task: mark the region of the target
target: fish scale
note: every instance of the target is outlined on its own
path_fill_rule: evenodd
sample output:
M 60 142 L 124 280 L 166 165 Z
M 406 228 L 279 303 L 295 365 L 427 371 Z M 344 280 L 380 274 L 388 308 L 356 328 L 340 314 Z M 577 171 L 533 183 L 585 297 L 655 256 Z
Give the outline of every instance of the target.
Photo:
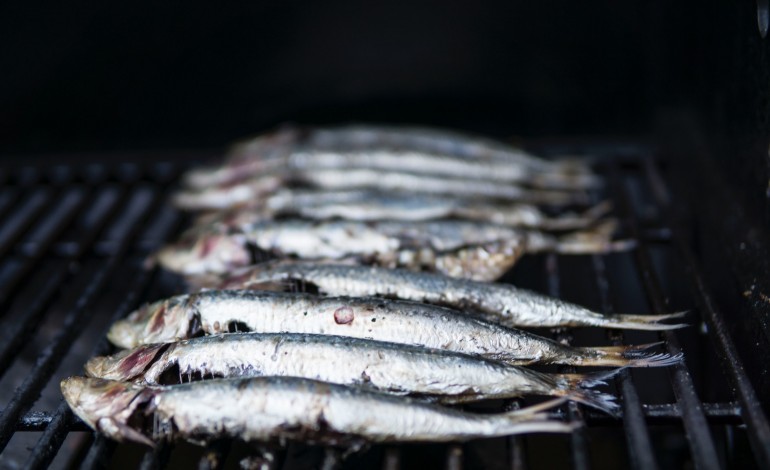
M 574 304 L 507 284 L 482 282 L 454 278 L 438 274 L 364 266 L 303 262 L 280 260 L 249 267 L 221 277 L 190 278 L 191 283 L 200 287 L 227 289 L 244 289 L 271 286 L 280 289 L 292 289 L 297 283 L 314 286 L 320 293 L 331 296 L 351 296 L 356 297 L 381 296 L 442 305 L 478 314 L 489 320 L 511 327 L 537 327 L 593 326 L 611 328 L 649 330 L 664 330 L 680 328 L 685 324 L 667 324 L 659 322 L 680 318 L 684 313 L 676 313 L 668 315 L 604 315 Z
M 251 442 L 262 442 L 277 439 L 291 439 L 334 445 L 367 442 L 436 442 L 463 441 L 476 438 L 538 432 L 571 432 L 575 425 L 548 419 L 539 412 L 564 402 L 560 399 L 513 412 L 486 415 L 464 412 L 405 398 L 327 383 L 292 377 L 261 377 L 241 379 L 222 379 L 165 387 L 144 388 L 135 384 L 90 378 L 72 377 L 62 381 L 61 386 L 65 398 L 76 414 L 90 426 L 115 439 L 133 441 L 153 446 L 158 442 L 181 439 L 201 444 L 225 437 Z
M 295 333 L 335 335 L 420 346 L 478 355 L 516 365 L 543 363 L 600 366 L 661 366 L 677 362 L 681 358 L 664 355 L 650 355 L 640 351 L 647 347 L 601 347 L 579 348 L 567 346 L 535 334 L 509 328 L 443 307 L 415 302 L 375 298 L 324 297 L 306 294 L 235 290 L 210 290 L 197 293 L 177 296 L 145 306 L 113 325 L 107 336 L 117 346 L 129 348 L 139 345 L 185 339 L 201 333 L 210 335 L 228 332 L 233 323 L 257 333 Z

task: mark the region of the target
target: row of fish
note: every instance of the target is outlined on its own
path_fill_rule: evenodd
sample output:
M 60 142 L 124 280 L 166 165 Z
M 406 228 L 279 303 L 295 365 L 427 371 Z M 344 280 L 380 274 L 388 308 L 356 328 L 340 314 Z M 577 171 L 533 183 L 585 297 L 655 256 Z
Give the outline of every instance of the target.
M 188 172 L 173 202 L 182 209 L 215 211 L 202 214 L 178 242 L 156 252 L 151 261 L 187 277 L 191 292 L 145 305 L 111 327 L 107 338 L 122 351 L 88 361 L 85 376 L 63 380 L 61 389 L 72 408 L 88 425 L 118 440 L 132 440 L 150 445 L 163 440 L 184 439 L 201 444 L 223 436 L 251 441 L 290 439 L 353 446 L 363 442 L 448 441 L 531 432 L 570 432 L 571 424 L 549 419 L 544 411 L 569 399 L 614 414 L 618 410 L 613 396 L 594 390 L 620 369 L 588 374 L 541 373 L 527 366 L 550 363 L 574 366 L 642 367 L 669 366 L 683 358 L 649 352 L 653 346 L 573 347 L 517 328 L 594 326 L 620 329 L 663 330 L 685 326 L 668 322 L 684 315 L 605 315 L 536 293 L 496 282 L 523 254 L 547 251 L 570 254 L 599 253 L 632 248 L 633 240 L 612 240 L 617 222 L 607 218 L 609 203 L 586 207 L 587 191 L 602 183 L 584 162 L 572 159 L 544 160 L 503 144 L 440 130 L 360 126 L 336 128 L 282 129 L 236 146 L 224 166 Z M 448 405 L 527 395 L 551 396 L 553 400 L 513 412 L 486 415 L 459 411 Z

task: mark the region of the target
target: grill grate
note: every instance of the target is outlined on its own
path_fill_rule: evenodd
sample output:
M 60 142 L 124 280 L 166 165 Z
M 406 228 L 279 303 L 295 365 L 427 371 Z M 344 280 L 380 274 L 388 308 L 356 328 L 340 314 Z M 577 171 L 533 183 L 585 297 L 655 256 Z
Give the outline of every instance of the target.
M 688 462 L 700 469 L 750 465 L 770 469 L 770 427 L 736 351 L 735 344 L 701 274 L 679 207 L 674 206 L 658 164 L 640 148 L 629 157 L 600 159 L 600 171 L 608 177 L 608 196 L 614 201 L 626 235 L 639 240 L 638 248 L 629 253 L 587 257 L 537 256 L 526 257 L 507 280 L 610 313 L 620 311 L 667 313 L 677 308 L 693 308 L 690 329 L 674 333 L 624 332 L 589 329 L 550 332 L 558 339 L 580 345 L 665 340 L 669 353 L 685 352 L 686 362 L 667 371 L 623 371 L 613 383 L 622 405 L 621 418 L 614 418 L 572 403 L 552 413 L 554 417 L 581 423 L 578 431 L 569 436 L 527 436 L 450 445 L 377 446 L 344 460 L 336 450 L 293 444 L 275 451 L 270 468 L 379 466 L 386 469 L 428 467 L 459 468 L 551 468 L 558 464 L 580 469 L 611 467 L 629 464 L 635 468 L 679 468 Z M 0 452 L 9 466 L 99 468 L 120 462 L 145 468 L 182 467 L 197 463 L 199 468 L 237 467 L 238 462 L 255 451 L 240 442 L 216 442 L 204 450 L 187 445 L 161 445 L 151 451 L 132 445 L 119 445 L 95 435 L 71 413 L 58 392 L 59 379 L 77 373 L 88 356 L 111 352 L 103 334 L 110 323 L 145 301 L 174 293 L 180 287 L 170 275 L 141 268 L 146 255 L 178 232 L 185 219 L 163 203 L 184 164 L 138 162 L 117 165 L 70 164 L 47 168 L 42 165 L 8 168 L 1 172 L 0 207 L 0 328 L 4 335 L 0 347 Z M 510 400 L 500 405 L 509 409 L 523 406 L 528 400 Z M 617 157 L 612 148 L 602 153 Z

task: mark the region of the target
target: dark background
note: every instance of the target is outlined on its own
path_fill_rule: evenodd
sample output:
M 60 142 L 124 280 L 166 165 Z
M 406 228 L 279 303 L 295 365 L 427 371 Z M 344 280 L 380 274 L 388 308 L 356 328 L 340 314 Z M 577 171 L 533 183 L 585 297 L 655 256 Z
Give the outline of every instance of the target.
M 107 150 L 220 147 L 230 141 L 287 120 L 314 123 L 357 121 L 419 122 L 467 128 L 500 135 L 643 134 L 651 131 L 662 113 L 711 106 L 708 95 L 716 81 L 707 72 L 714 57 L 712 27 L 714 6 L 692 1 L 608 1 L 443 1 L 397 4 L 389 2 L 253 2 L 241 4 L 138 2 L 40 6 L 26 2 L 0 9 L 0 150 L 5 154 Z M 756 34 L 756 20 L 740 25 Z

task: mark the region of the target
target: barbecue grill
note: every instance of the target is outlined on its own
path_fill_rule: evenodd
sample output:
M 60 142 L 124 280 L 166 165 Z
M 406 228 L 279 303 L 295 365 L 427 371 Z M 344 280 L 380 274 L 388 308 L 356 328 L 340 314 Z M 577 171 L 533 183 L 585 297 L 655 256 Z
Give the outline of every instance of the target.
M 390 469 L 425 465 L 452 468 L 543 468 L 558 464 L 582 468 L 610 468 L 630 463 L 639 468 L 694 466 L 698 468 L 755 465 L 761 469 L 770 463 L 770 429 L 757 390 L 738 351 L 737 340 L 704 277 L 688 221 L 696 216 L 680 205 L 670 183 L 676 172 L 643 144 L 602 145 L 542 143 L 541 150 L 553 153 L 569 149 L 598 155 L 597 169 L 609 180 L 606 191 L 623 223 L 623 234 L 640 240 L 637 250 L 602 256 L 568 257 L 549 255 L 527 257 L 504 279 L 606 312 L 647 311 L 659 314 L 690 307 L 692 328 L 671 333 L 612 332 L 596 329 L 549 332 L 557 338 L 577 345 L 637 343 L 664 340 L 669 353 L 685 352 L 686 363 L 668 370 L 635 370 L 622 373 L 612 386 L 623 406 L 617 419 L 574 404 L 553 411 L 554 417 L 582 423 L 572 436 L 531 436 L 473 442 L 461 445 L 377 446 L 343 459 L 338 450 L 294 444 L 274 450 L 273 468 L 381 466 Z M 142 268 L 146 255 L 179 232 L 185 218 L 163 203 L 183 167 L 172 158 L 160 163 L 134 158 L 124 164 L 63 163 L 53 167 L 34 164 L 5 169 L 5 184 L 0 196 L 2 223 L 0 249 L 6 260 L 0 281 L 0 301 L 4 306 L 3 327 L 7 335 L 0 351 L 4 406 L 0 422 L 0 438 L 4 460 L 39 467 L 48 465 L 94 467 L 133 463 L 148 468 L 197 464 L 207 468 L 226 467 L 259 455 L 259 451 L 238 443 L 220 442 L 206 449 L 185 445 L 163 445 L 152 451 L 133 445 L 118 445 L 93 434 L 69 410 L 57 391 L 60 378 L 77 373 L 88 356 L 110 352 L 103 335 L 110 323 L 145 301 L 178 292 L 183 288 L 172 276 Z M 506 407 L 521 406 L 526 399 L 488 405 Z
M 581 304 L 597 311 L 660 314 L 689 309 L 690 328 L 665 333 L 608 331 L 594 328 L 538 331 L 574 345 L 635 344 L 663 341 L 669 354 L 684 353 L 685 361 L 674 368 L 625 370 L 607 386 L 618 397 L 622 412 L 616 418 L 572 403 L 551 411 L 552 417 L 581 424 L 572 435 L 538 435 L 474 441 L 458 445 L 371 446 L 348 456 L 340 449 L 293 443 L 262 448 L 221 440 L 203 448 L 187 444 L 161 445 L 154 449 L 113 442 L 95 434 L 70 412 L 58 389 L 61 378 L 79 374 L 87 358 L 112 351 L 104 336 L 109 325 L 142 303 L 178 293 L 185 289 L 176 276 L 142 267 L 147 254 L 178 235 L 188 221 L 166 201 L 183 171 L 222 152 L 145 152 L 50 155 L 0 159 L 0 466 L 11 468 L 233 468 L 263 465 L 273 469 L 316 468 L 450 469 L 605 468 L 770 468 L 770 376 L 766 360 L 770 356 L 767 222 L 770 215 L 768 145 L 770 101 L 766 0 L 732 5 L 685 1 L 595 9 L 565 1 L 561 8 L 510 10 L 517 2 L 492 2 L 515 26 L 505 34 L 489 32 L 490 37 L 508 41 L 490 52 L 491 41 L 467 41 L 480 36 L 478 10 L 457 31 L 457 68 L 485 65 L 492 73 L 457 75 L 429 49 L 413 51 L 393 77 L 381 71 L 393 69 L 391 52 L 406 49 L 367 39 L 367 54 L 326 34 L 316 48 L 285 45 L 274 53 L 258 48 L 271 73 L 251 69 L 253 82 L 220 82 L 200 113 L 190 113 L 199 89 L 181 82 L 197 60 L 183 55 L 173 72 L 165 54 L 145 45 L 163 42 L 161 33 L 182 11 L 155 11 L 162 28 L 143 31 L 147 61 L 107 70 L 80 60 L 57 65 L 63 84 L 46 85 L 40 71 L 21 68 L 53 103 L 47 111 L 82 105 L 86 111 L 102 111 L 102 91 L 127 118 L 108 130 L 99 118 L 80 122 L 39 117 L 19 100 L 0 110 L 0 133 L 11 129 L 8 151 L 127 147 L 169 147 L 169 141 L 199 148 L 225 142 L 288 119 L 311 123 L 374 120 L 450 125 L 506 136 L 523 132 L 525 145 L 541 155 L 588 155 L 608 184 L 593 196 L 612 201 L 621 225 L 620 237 L 639 241 L 632 251 L 599 256 L 528 255 L 502 280 Z M 153 99 L 166 95 L 178 110 L 149 114 L 131 87 L 110 87 L 123 72 L 141 78 L 143 67 L 171 73 L 143 89 Z M 329 5 L 300 14 L 254 15 L 283 21 L 312 36 L 321 22 L 333 29 L 342 7 Z M 244 18 L 211 15 L 200 23 L 236 25 L 246 38 L 259 29 L 266 37 L 282 35 L 281 22 L 256 28 Z M 416 43 L 428 36 L 454 38 L 453 22 L 424 31 L 419 21 L 395 40 Z M 531 398 L 470 405 L 482 412 L 527 406 Z M 574 72 L 564 83 L 541 81 L 549 67 Z M 85 36 L 101 38 L 85 18 L 67 25 Z M 409 10 L 417 17 L 431 18 L 443 3 Z M 246 101 L 240 112 L 228 115 L 216 102 Z M 26 89 L 21 71 L 0 92 Z M 339 56 L 325 55 L 323 66 L 315 59 L 317 51 L 344 47 Z M 427 98 L 413 96 L 417 90 L 447 82 Z M 227 75 L 212 67 L 197 71 L 208 80 Z M 554 44 L 530 36 L 545 29 L 555 36 Z M 609 61 L 584 51 L 601 44 Z M 628 32 L 631 41 L 623 42 L 622 25 L 643 23 Z M 501 57 L 520 54 L 524 59 L 500 66 Z M 220 117 L 215 123 L 195 117 L 207 111 Z M 131 41 L 116 39 L 111 44 L 124 52 Z M 598 34 L 586 33 L 587 20 L 596 20 Z M 466 7 L 447 12 L 461 23 Z M 89 66 L 95 79 L 72 72 Z M 520 38 L 534 43 L 531 51 L 516 45 Z M 33 12 L 58 25 L 58 15 Z M 120 26 L 100 16 L 109 30 Z M 230 54 L 231 63 L 250 62 Z M 352 70 L 344 58 L 357 57 Z M 84 80 L 72 88 L 73 76 Z

